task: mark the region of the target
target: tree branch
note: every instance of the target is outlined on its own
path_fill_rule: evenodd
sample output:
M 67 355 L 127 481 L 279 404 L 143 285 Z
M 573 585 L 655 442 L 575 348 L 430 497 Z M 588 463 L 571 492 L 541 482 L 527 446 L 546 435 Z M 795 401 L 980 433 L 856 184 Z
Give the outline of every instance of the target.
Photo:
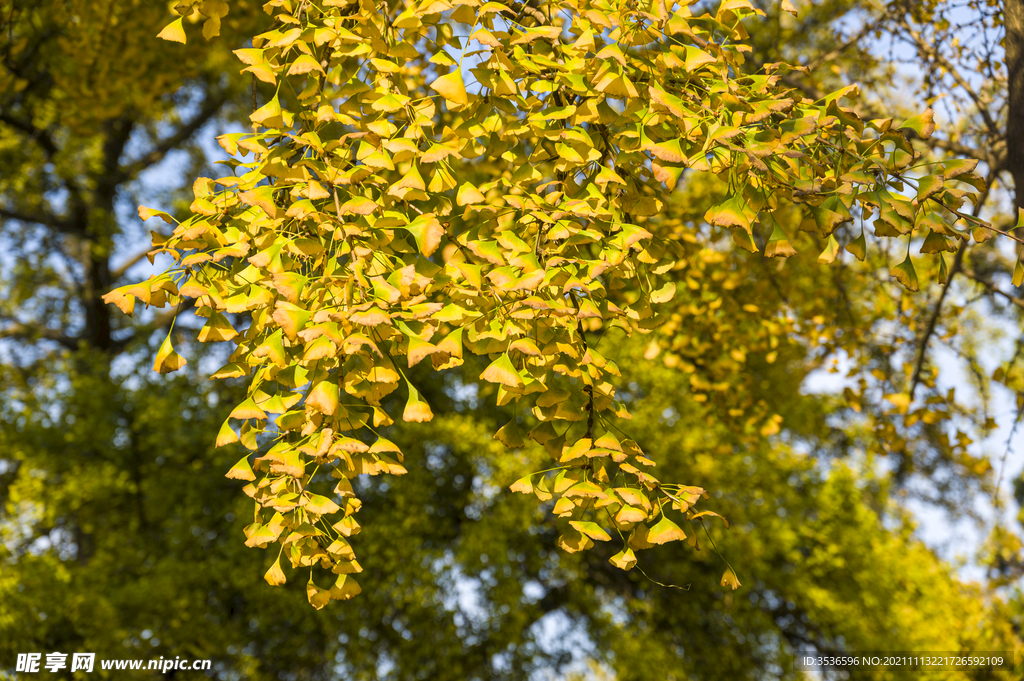
M 111 277 L 112 281 L 116 281 L 127 273 L 128 270 L 144 258 L 153 250 L 153 246 L 148 246 L 148 247 L 132 256 L 123 264 L 111 272 Z
M 0 122 L 23 132 L 35 140 L 44 151 L 48 158 L 52 158 L 59 150 L 49 134 L 44 130 L 36 127 L 25 121 L 20 120 L 4 113 L 0 113 Z
M 67 336 L 58 330 L 16 322 L 0 330 L 0 339 L 49 340 L 54 341 L 71 350 L 76 350 L 79 346 L 78 339 Z
M 937 323 L 940 316 L 944 301 L 956 274 L 961 270 L 963 258 L 969 243 L 963 242 L 956 253 L 953 264 L 948 273 L 946 281 L 942 289 L 919 345 L 919 350 L 909 392 L 910 401 L 913 401 L 916 389 L 919 384 L 927 351 L 928 344 L 937 327 Z
M 217 114 L 226 102 L 226 97 L 221 94 L 210 94 L 206 99 L 198 114 L 190 121 L 182 125 L 175 133 L 160 141 L 146 155 L 117 169 L 115 176 L 119 184 L 136 176 L 147 168 L 161 161 L 170 152 L 189 139 Z
M 56 216 L 51 213 L 25 213 L 20 211 L 0 208 L 0 218 L 17 221 L 29 224 L 34 224 L 43 225 L 62 232 L 69 232 L 73 231 L 72 225 Z
M 987 288 L 990 292 L 1001 296 L 1014 305 L 1024 310 L 1024 299 L 1019 298 L 1000 289 L 993 283 L 983 278 L 972 270 L 964 269 L 962 271 L 964 275 Z

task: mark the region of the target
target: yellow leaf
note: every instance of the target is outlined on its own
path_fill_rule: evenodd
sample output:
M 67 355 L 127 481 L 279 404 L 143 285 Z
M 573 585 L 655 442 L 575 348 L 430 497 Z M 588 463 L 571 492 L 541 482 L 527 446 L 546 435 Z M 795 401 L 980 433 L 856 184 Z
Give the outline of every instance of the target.
M 313 583 L 312 574 L 307 584 L 307 598 L 310 604 L 317 610 L 322 609 L 331 599 L 331 592 L 328 590 L 322 590 Z
M 166 224 L 173 224 L 173 220 L 170 215 L 163 211 L 146 207 L 140 205 L 138 208 L 138 214 L 141 220 L 145 221 L 154 216 L 160 217 Z
M 526 476 L 513 483 L 510 487 L 511 492 L 517 492 L 526 494 L 530 494 L 534 492 L 534 487 L 531 481 L 531 476 Z
M 607 532 L 594 522 L 570 521 L 570 526 L 594 540 L 601 541 L 610 541 L 611 539 Z
M 403 413 L 403 420 L 407 422 L 428 422 L 432 420 L 433 416 L 432 412 L 428 403 L 421 398 L 417 390 L 409 383 L 409 397 Z
M 256 478 L 249 463 L 247 455 L 240 460 L 230 469 L 226 475 L 227 478 L 248 481 L 254 481 Z
M 335 600 L 348 600 L 361 593 L 361 588 L 354 579 L 345 574 L 340 574 L 335 584 L 330 590 L 330 597 Z M 361 571 L 360 567 L 357 571 Z
M 227 341 L 238 335 L 236 330 L 232 326 L 224 315 L 218 312 L 214 312 L 201 330 L 198 335 L 198 341 L 203 342 Z
M 228 420 L 226 420 L 219 431 L 215 444 L 216 447 L 224 446 L 238 441 L 238 437 L 234 430 L 231 427 Z M 232 477 L 229 472 L 228 477 Z
M 468 182 L 464 182 L 460 187 L 457 193 L 456 201 L 459 206 L 465 206 L 471 204 L 483 203 L 485 199 L 484 195 L 473 185 Z
M 464 106 L 468 104 L 468 97 L 463 79 L 460 72 L 457 70 L 438 78 L 431 83 L 429 87 L 439 93 L 448 101 L 460 106 Z
M 687 537 L 682 529 L 676 524 L 663 514 L 661 520 L 649 529 L 646 539 L 652 544 L 664 544 L 672 541 L 683 540 Z
M 323 69 L 318 61 L 310 55 L 303 54 L 294 61 L 288 71 L 286 75 L 298 75 L 310 72 L 315 70 L 324 75 Z
M 311 494 L 304 508 L 308 511 L 320 515 L 335 513 L 341 509 L 337 504 L 328 498 L 321 495 Z
M 266 573 L 264 577 L 268 584 L 272 586 L 279 586 L 286 583 L 286 577 L 280 565 L 280 556 Z
M 637 560 L 634 551 L 627 547 L 609 559 L 609 562 L 616 567 L 625 571 L 629 571 L 636 564 Z
M 723 586 L 727 586 L 734 590 L 736 590 L 741 585 L 735 572 L 730 568 L 728 568 L 723 575 L 720 584 Z
M 167 373 L 175 371 L 179 369 L 188 362 L 175 352 L 171 343 L 170 334 L 168 334 L 159 349 L 154 362 L 153 370 L 159 373 Z
M 507 354 L 503 354 L 496 360 L 489 365 L 480 376 L 480 379 L 490 382 L 500 384 L 510 388 L 520 389 L 524 386 L 524 382 L 512 364 L 511 360 Z
M 256 405 L 254 400 L 250 397 L 235 407 L 233 411 L 230 413 L 229 418 L 240 419 L 238 420 L 254 419 L 265 420 L 267 417 L 266 413 Z
M 306 400 L 306 405 L 314 408 L 324 414 L 333 415 L 338 406 L 339 398 L 338 385 L 332 381 L 324 380 L 317 384 L 310 392 Z
M 164 27 L 156 37 L 164 40 L 176 42 L 186 44 L 186 35 L 183 28 L 183 17 L 180 17 Z

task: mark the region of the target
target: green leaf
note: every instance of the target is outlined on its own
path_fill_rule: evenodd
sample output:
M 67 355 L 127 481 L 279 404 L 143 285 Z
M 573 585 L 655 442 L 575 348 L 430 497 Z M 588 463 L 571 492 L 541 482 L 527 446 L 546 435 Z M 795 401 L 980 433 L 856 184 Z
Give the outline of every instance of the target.
M 517 420 L 513 418 L 498 430 L 493 437 L 501 442 L 507 447 L 511 449 L 522 449 L 526 444 Z
M 930 138 L 935 129 L 934 116 L 933 110 L 929 108 L 919 115 L 907 121 L 898 127 L 899 130 L 908 130 L 913 131 L 916 135 L 922 139 L 926 139 Z
M 765 257 L 790 257 L 797 253 L 791 244 L 789 239 L 776 220 L 773 217 L 770 221 L 773 228 L 765 247 Z
M 863 262 L 866 257 L 866 238 L 864 232 L 862 231 L 858 238 L 846 245 L 845 250 L 849 252 L 860 261 Z

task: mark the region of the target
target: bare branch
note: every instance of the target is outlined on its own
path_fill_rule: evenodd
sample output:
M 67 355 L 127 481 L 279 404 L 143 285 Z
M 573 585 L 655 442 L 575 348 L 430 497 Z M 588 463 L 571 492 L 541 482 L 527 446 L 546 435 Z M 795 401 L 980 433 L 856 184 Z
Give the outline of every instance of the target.
M 1000 296 L 1019 308 L 1024 309 L 1024 299 L 1019 298 L 1000 289 L 993 283 L 985 279 L 973 271 L 968 269 L 962 269 L 964 275 L 982 285 L 991 292 Z
M 23 121 L 4 113 L 0 113 L 0 122 L 23 132 L 36 141 L 46 154 L 48 158 L 52 158 L 59 150 L 48 132 L 34 126 L 30 122 Z
M 28 224 L 36 224 L 46 226 L 62 232 L 68 232 L 73 231 L 73 226 L 66 221 L 51 213 L 46 212 L 42 213 L 28 213 L 4 208 L 0 208 L 0 218 L 17 221 Z
M 170 152 L 189 139 L 207 123 L 216 116 L 227 100 L 223 94 L 210 94 L 206 99 L 198 114 L 190 121 L 179 128 L 175 133 L 160 141 L 146 154 L 137 160 L 120 167 L 116 172 L 117 184 L 121 183 L 134 177 L 147 168 L 161 161 Z
M 79 339 L 70 337 L 57 330 L 35 325 L 30 325 L 16 322 L 0 330 L 0 339 L 19 339 L 32 341 L 41 340 L 49 340 L 54 341 L 71 350 L 76 350 L 79 346 Z
M 127 261 L 117 268 L 110 272 L 112 281 L 116 281 L 126 274 L 128 270 L 144 258 L 154 249 L 150 246 L 130 257 Z
M 963 242 L 957 251 L 955 255 L 953 264 L 948 273 L 946 281 L 942 289 L 919 345 L 918 354 L 909 392 L 910 401 L 913 401 L 916 390 L 919 384 L 924 363 L 927 353 L 928 344 L 937 327 L 937 322 L 941 315 L 943 304 L 956 274 L 960 272 L 964 255 L 968 246 L 968 242 Z

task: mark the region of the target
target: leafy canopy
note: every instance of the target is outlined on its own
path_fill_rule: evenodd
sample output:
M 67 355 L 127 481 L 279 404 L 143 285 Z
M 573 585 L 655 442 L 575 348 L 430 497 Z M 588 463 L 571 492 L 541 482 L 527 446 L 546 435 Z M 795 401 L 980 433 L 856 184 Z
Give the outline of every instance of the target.
M 730 254 L 718 235 L 728 229 L 737 247 L 783 258 L 796 252 L 776 213 L 797 206 L 820 241 L 822 262 L 832 262 L 841 249 L 834 232 L 857 213 L 879 216 L 844 248 L 862 261 L 877 239 L 907 239 L 907 256 L 890 274 L 912 292 L 920 285 L 908 248 L 917 236 L 945 279 L 943 255 L 988 226 L 960 209 L 985 189 L 970 160 L 922 161 L 909 137 L 929 138 L 934 129 L 931 110 L 899 124 L 890 119 L 864 121 L 840 102 L 858 95 L 853 85 L 813 101 L 803 98 L 780 80 L 794 68 L 778 62 L 745 73 L 748 29 L 764 13 L 746 0 L 725 0 L 713 14 L 693 15 L 688 3 L 567 0 L 522 5 L 474 0 L 399 2 L 270 0 L 271 28 L 236 53 L 248 73 L 275 91 L 251 116 L 253 131 L 221 136 L 232 175 L 195 181 L 192 213 L 168 238 L 154 234 L 155 253 L 170 253 L 175 264 L 160 276 L 112 291 L 105 299 L 131 314 L 137 301 L 159 308 L 192 299 L 206 320 L 199 341 L 231 341 L 236 349 L 214 378 L 248 377 L 248 393 L 219 431 L 218 446 L 240 441 L 250 452 L 229 473 L 257 503 L 246 545 L 280 548 L 266 580 L 275 586 L 287 580 L 282 565 L 323 568 L 338 576 L 329 589 L 309 580 L 308 598 L 315 607 L 360 593 L 352 574 L 362 571 L 351 545 L 361 504 L 351 480 L 360 475 L 404 474 L 403 454 L 379 431 L 395 421 L 430 422 L 433 412 L 405 370 L 427 360 L 437 372 L 461 365 L 469 353 L 488 358 L 480 379 L 495 385 L 497 406 L 513 405 L 515 415 L 493 435 L 512 450 L 534 439 L 554 458 L 549 468 L 524 476 L 512 489 L 550 501 L 564 523 L 558 546 L 571 553 L 611 540 L 622 546 L 609 562 L 629 571 L 639 550 L 688 538 L 678 522 L 717 514 L 696 506 L 703 488 L 660 482 L 652 472 L 656 464 L 629 433 L 627 408 L 615 395 L 620 366 L 597 350 L 596 340 L 611 330 L 646 333 L 666 324 L 682 270 L 693 258 L 711 262 Z M 716 175 L 727 188 L 726 198 L 703 215 L 710 232 L 665 218 L 665 201 L 684 173 Z M 180 16 L 160 37 L 184 43 L 183 18 L 198 10 L 210 37 L 227 8 L 222 0 L 178 4 Z M 167 338 L 156 357 L 155 370 L 168 373 L 185 365 Z M 409 396 L 400 415 L 381 400 L 400 388 Z M 753 411 L 763 436 L 779 428 L 769 412 Z M 779 319 L 762 330 L 777 339 L 793 320 Z M 174 222 L 168 214 L 140 207 L 140 216 Z M 721 391 L 721 385 L 693 383 L 699 391 Z M 730 567 L 722 584 L 739 585 Z

